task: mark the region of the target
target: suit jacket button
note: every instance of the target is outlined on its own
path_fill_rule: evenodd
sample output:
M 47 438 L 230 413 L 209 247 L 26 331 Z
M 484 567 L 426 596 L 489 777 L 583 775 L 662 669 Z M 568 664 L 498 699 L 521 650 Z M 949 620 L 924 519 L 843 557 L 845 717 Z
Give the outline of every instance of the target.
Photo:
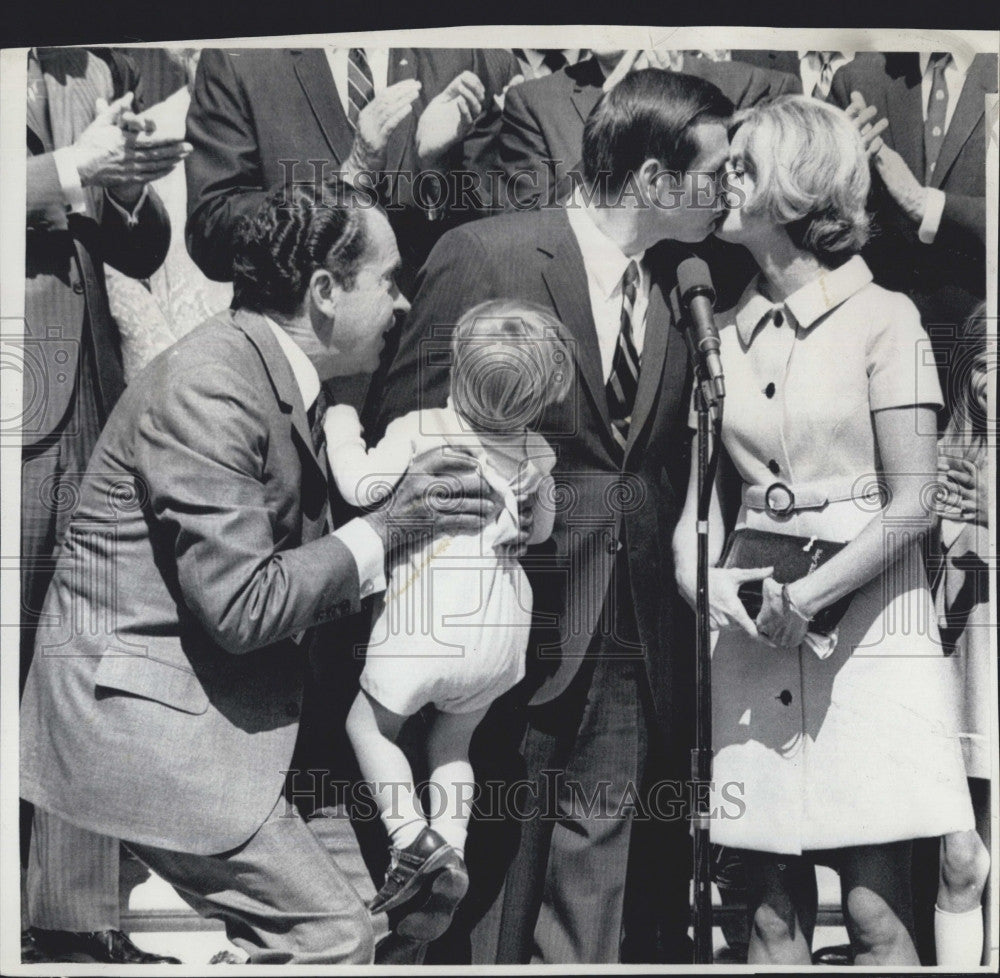
M 82 281 L 75 281 L 72 286 L 73 292 L 78 295 L 83 294 L 85 290 L 84 285 Z
M 790 705 L 793 699 L 792 693 L 788 689 L 780 691 L 782 692 L 776 697 L 785 706 Z
M 615 555 L 621 548 L 621 544 L 617 539 L 612 538 L 608 540 L 606 548 L 609 555 Z
M 288 718 L 294 718 L 299 716 L 299 707 L 297 703 L 293 702 L 288 702 L 285 706 L 284 710 L 285 714 Z

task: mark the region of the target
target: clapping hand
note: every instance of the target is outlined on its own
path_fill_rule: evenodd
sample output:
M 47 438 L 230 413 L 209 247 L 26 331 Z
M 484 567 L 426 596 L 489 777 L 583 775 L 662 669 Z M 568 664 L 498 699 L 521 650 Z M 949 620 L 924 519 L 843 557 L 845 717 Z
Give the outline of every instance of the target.
M 981 478 L 979 471 L 974 461 L 960 456 L 954 456 L 941 452 L 938 458 L 938 473 L 947 494 L 936 508 L 939 515 L 944 518 L 961 522 L 971 522 L 986 526 L 988 517 L 988 493 L 985 479 Z
M 354 143 L 345 169 L 355 173 L 362 171 L 372 174 L 381 172 L 386 164 L 386 149 L 391 135 L 400 124 L 413 111 L 413 103 L 419 95 L 421 83 L 414 79 L 406 79 L 388 87 L 374 97 L 359 113 Z
M 472 128 L 476 118 L 480 115 L 485 94 L 485 89 L 480 79 L 472 71 L 463 71 L 450 82 L 448 86 L 427 105 L 418 122 L 415 140 L 418 157 L 423 166 L 432 164 L 439 159 L 453 146 L 464 138 Z
M 181 139 L 149 139 L 156 124 L 132 112 L 133 93 L 129 92 L 109 105 L 104 99 L 97 99 L 95 118 L 80 135 L 72 146 L 73 159 L 83 186 L 98 186 L 110 190 L 124 203 L 133 203 L 139 199 L 143 185 L 166 175 L 191 152 L 193 146 Z
M 867 152 L 889 193 L 907 216 L 916 223 L 921 223 L 926 207 L 926 190 L 911 171 L 899 153 L 885 144 L 880 134 L 888 127 L 888 119 L 883 119 L 873 123 L 878 111 L 875 106 L 867 106 L 862 95 L 854 90 L 851 94 L 851 101 L 845 111 L 857 129 Z

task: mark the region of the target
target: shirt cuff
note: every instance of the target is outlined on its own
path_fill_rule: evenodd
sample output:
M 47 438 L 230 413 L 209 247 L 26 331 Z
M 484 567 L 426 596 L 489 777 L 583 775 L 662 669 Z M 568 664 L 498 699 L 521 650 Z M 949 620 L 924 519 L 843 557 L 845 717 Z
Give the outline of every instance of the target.
M 106 188 L 105 195 L 108 201 L 115 207 L 125 220 L 127 227 L 132 228 L 136 226 L 139 221 L 138 214 L 145 202 L 148 196 L 148 184 L 144 184 L 139 199 L 130 211 L 115 199 Z
M 928 245 L 933 243 L 940 225 L 945 204 L 945 192 L 937 188 L 925 188 L 926 196 L 926 203 L 923 217 L 918 232 L 918 237 L 920 242 Z
M 60 185 L 63 193 L 66 205 L 70 213 L 87 213 L 86 198 L 75 160 L 73 148 L 68 146 L 56 150 L 52 153 Z
M 332 535 L 336 537 L 350 550 L 358 568 L 360 596 L 364 598 L 387 589 L 384 566 L 385 552 L 382 540 L 372 527 L 362 518 L 355 518 L 334 531 Z

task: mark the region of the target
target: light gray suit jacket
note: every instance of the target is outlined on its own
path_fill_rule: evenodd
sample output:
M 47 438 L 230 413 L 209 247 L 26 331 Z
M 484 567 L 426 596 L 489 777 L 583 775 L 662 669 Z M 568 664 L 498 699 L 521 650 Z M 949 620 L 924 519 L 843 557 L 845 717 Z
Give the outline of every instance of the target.
M 204 854 L 229 850 L 251 837 L 278 799 L 296 740 L 312 631 L 299 643 L 293 636 L 322 622 L 360 610 L 358 569 L 348 548 L 328 532 L 329 506 L 326 478 L 314 455 L 302 399 L 290 366 L 263 316 L 237 311 L 211 319 L 154 360 L 125 391 L 96 446 L 48 595 L 23 700 L 21 723 L 21 791 L 24 798 L 87 829 L 162 848 Z

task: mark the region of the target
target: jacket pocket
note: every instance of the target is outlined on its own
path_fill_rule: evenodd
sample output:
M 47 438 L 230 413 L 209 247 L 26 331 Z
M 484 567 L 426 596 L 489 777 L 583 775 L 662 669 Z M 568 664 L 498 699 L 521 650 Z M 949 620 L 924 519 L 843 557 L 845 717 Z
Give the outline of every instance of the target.
M 190 714 L 199 715 L 208 711 L 209 698 L 197 676 L 191 670 L 176 667 L 160 660 L 145 656 L 123 655 L 104 655 L 95 675 L 95 687 L 128 694 L 151 700 Z

